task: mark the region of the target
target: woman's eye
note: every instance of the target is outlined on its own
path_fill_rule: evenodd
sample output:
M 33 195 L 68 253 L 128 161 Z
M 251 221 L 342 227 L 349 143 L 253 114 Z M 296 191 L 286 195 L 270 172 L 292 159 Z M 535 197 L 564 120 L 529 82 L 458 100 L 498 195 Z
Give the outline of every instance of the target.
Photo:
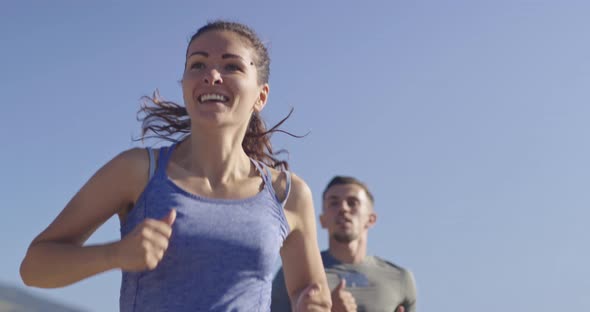
M 226 70 L 231 71 L 241 71 L 241 67 L 239 65 L 233 64 L 228 64 L 225 66 Z
M 205 64 L 200 62 L 195 62 L 197 63 L 193 63 L 190 67 L 191 70 L 195 70 L 202 69 L 205 67 Z

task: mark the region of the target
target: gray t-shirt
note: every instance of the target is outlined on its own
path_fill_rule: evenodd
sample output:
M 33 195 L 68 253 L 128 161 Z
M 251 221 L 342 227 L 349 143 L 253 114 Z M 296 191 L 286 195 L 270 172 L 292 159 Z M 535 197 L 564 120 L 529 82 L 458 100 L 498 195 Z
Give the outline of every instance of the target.
M 352 294 L 356 301 L 358 308 L 358 312 L 393 312 L 400 304 L 404 305 L 406 312 L 416 312 L 416 289 L 413 274 L 409 271 L 394 264 L 374 256 L 367 256 L 361 264 L 343 264 L 330 255 L 328 251 L 321 252 L 329 286 L 332 291 L 338 285 L 341 278 L 346 279 L 346 290 Z M 291 311 L 290 301 L 286 289 L 282 268 L 278 272 L 273 282 L 271 312 L 287 312 Z

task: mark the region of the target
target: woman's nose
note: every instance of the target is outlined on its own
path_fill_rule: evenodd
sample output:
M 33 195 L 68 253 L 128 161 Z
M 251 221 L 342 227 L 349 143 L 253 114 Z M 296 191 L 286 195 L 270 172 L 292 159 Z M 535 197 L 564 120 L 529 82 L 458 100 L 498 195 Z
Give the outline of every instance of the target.
M 218 70 L 214 69 L 210 69 L 212 70 L 207 71 L 203 78 L 203 82 L 206 84 L 210 84 L 214 85 L 217 84 L 221 84 L 223 81 L 221 77 L 221 75 Z

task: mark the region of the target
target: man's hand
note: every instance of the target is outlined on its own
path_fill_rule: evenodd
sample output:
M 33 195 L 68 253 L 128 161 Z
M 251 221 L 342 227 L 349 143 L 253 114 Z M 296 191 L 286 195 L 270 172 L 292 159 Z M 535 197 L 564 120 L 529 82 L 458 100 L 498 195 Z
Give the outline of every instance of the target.
M 332 302 L 332 312 L 357 312 L 357 306 L 356 302 L 354 298 L 350 292 L 346 290 L 346 280 L 341 278 L 340 282 L 332 292 L 331 294 Z
M 403 305 L 401 303 L 396 309 L 394 312 L 405 312 L 405 309 Z

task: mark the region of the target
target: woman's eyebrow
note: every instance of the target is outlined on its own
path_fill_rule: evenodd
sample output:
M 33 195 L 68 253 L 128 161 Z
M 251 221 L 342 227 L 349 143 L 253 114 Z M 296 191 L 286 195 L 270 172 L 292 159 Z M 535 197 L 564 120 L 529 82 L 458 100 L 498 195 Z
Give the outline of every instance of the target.
M 222 59 L 233 58 L 238 58 L 244 61 L 246 60 L 242 57 L 238 55 L 227 53 L 222 55 Z
M 254 62 L 247 62 L 242 56 L 234 54 L 228 53 L 226 53 L 222 55 L 222 59 L 229 59 L 233 58 L 242 60 L 243 62 L 248 63 L 252 65 L 254 65 Z M 202 51 L 194 51 L 196 52 L 192 52 L 189 56 L 188 54 L 187 59 L 193 56 L 199 55 L 200 56 L 207 57 L 205 58 L 209 57 L 209 53 Z
M 200 55 L 206 57 L 207 57 L 210 55 L 206 52 L 200 51 L 196 51 L 192 53 L 188 56 L 189 58 L 195 55 Z

